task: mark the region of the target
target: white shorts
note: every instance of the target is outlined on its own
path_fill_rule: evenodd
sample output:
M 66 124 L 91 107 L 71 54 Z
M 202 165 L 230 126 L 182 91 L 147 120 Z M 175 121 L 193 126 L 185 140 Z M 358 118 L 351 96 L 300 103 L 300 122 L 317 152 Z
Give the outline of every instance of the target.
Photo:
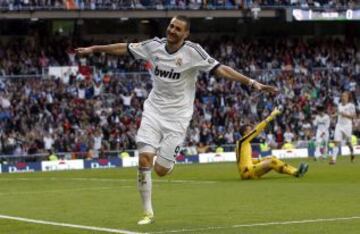
M 180 150 L 186 135 L 187 128 L 190 122 L 190 119 L 182 120 L 167 120 L 162 118 L 158 115 L 144 111 L 142 116 L 141 125 L 137 133 L 136 139 L 137 145 L 147 145 L 151 146 L 152 150 L 148 147 L 146 147 L 147 152 L 151 151 L 151 152 L 156 154 L 160 157 L 172 161 L 176 161 L 176 157 Z
M 352 131 L 352 126 L 350 125 L 341 125 L 337 124 L 335 128 L 334 140 L 338 142 L 342 142 L 343 140 L 350 141 L 351 141 Z
M 323 132 L 321 131 L 317 131 L 316 134 L 316 142 L 319 144 L 323 142 L 323 141 L 328 142 L 329 140 L 329 132 L 327 131 Z M 324 133 L 323 135 L 321 134 Z

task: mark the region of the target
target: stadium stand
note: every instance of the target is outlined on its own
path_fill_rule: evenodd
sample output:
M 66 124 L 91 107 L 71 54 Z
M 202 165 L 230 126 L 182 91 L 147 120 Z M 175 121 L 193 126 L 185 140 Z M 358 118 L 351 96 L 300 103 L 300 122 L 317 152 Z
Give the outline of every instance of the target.
M 182 0 L 126 0 L 124 1 L 116 0 L 53 0 L 1 0 L 0 3 L 1 8 L 11 11 L 52 9 L 85 10 L 107 10 L 132 9 L 156 9 L 160 10 L 165 9 L 187 9 L 191 10 L 200 9 L 243 9 L 260 6 L 267 7 L 278 7 L 295 6 L 303 8 L 315 7 L 318 8 L 340 8 L 347 7 L 351 8 L 359 6 L 358 1 L 348 0 L 267 0 L 259 0 L 255 1 L 251 0 Z
M 151 88 L 151 81 L 146 72 L 148 64 L 133 61 L 128 57 L 116 57 L 96 54 L 87 59 L 76 57 L 73 51 L 74 45 L 68 37 L 56 37 L 41 41 L 38 45 L 32 40 L 13 40 L 1 43 L 0 50 L 0 134 L 0 153 L 8 155 L 22 155 L 44 153 L 53 148 L 56 152 L 79 152 L 74 157 L 88 157 L 88 151 L 119 151 L 136 148 L 134 138 L 140 122 L 142 104 Z M 318 105 L 323 102 L 329 114 L 334 112 L 342 90 L 351 91 L 358 109 L 360 109 L 360 43 L 359 39 L 343 40 L 334 38 L 322 39 L 313 38 L 277 39 L 266 39 L 246 40 L 228 37 L 215 39 L 206 39 L 206 43 L 199 42 L 219 61 L 241 69 L 244 73 L 264 82 L 276 85 L 282 90 L 281 95 L 275 99 L 264 96 L 250 96 L 250 91 L 234 83 L 203 74 L 198 79 L 194 115 L 187 139 L 187 145 L 220 145 L 233 144 L 239 137 L 239 126 L 245 122 L 256 122 L 268 115 L 275 105 L 283 106 L 284 113 L 262 138 L 273 142 L 272 147 L 281 147 L 284 142 L 283 135 L 287 127 L 294 135 L 294 140 L 300 143 L 312 139 L 312 119 Z M 39 77 L 47 66 L 79 66 L 79 73 L 66 72 L 63 77 L 50 77 L 43 79 Z

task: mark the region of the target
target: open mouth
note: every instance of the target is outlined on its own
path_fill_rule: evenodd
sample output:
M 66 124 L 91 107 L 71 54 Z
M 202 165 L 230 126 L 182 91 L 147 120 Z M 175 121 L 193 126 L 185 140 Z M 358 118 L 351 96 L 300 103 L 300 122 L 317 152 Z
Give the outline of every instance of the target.
M 170 34 L 169 32 L 168 37 L 174 39 L 177 37 L 173 34 Z

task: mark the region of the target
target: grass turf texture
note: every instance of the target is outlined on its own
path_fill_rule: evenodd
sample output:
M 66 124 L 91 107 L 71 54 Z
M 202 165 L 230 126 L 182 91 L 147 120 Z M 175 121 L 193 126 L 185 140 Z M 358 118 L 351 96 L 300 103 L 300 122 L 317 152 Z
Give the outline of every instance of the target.
M 166 232 L 184 229 L 182 233 L 272 233 L 348 233 L 360 233 L 360 219 L 340 220 L 329 222 L 320 222 L 297 224 L 242 227 L 233 225 L 251 224 L 275 222 L 323 219 L 360 216 L 360 158 L 352 164 L 347 156 L 339 159 L 335 166 L 329 166 L 327 161 L 314 162 L 309 160 L 310 168 L 307 175 L 300 179 L 272 172 L 255 181 L 241 181 L 234 163 L 183 165 L 177 165 L 173 175 L 160 179 L 153 175 L 153 201 L 157 220 L 153 225 L 141 226 L 135 225 L 142 214 L 139 195 L 136 188 L 136 168 L 107 169 L 19 174 L 0 174 L 0 215 L 4 215 L 63 223 L 127 230 L 134 232 Z M 107 233 L 71 228 L 27 223 L 0 218 L 0 233 L 23 234 L 42 234 L 55 233 L 74 234 Z M 297 166 L 301 160 L 287 160 L 287 162 Z

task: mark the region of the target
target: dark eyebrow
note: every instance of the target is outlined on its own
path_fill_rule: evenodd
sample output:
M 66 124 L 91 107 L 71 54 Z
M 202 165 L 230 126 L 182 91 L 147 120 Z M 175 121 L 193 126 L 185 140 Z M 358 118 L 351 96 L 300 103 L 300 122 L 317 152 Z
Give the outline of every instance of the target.
M 181 27 L 177 26 L 172 23 L 170 23 L 170 26 L 174 27 L 178 30 L 181 31 Z

